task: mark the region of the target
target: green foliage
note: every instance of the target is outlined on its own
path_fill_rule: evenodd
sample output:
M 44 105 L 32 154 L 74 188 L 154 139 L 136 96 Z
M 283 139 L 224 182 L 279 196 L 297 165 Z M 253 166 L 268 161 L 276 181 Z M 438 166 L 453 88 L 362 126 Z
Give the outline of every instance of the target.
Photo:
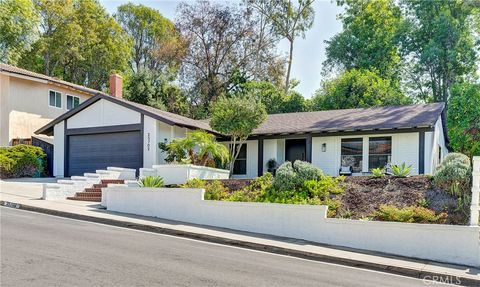
M 164 186 L 164 182 L 162 177 L 158 176 L 147 176 L 140 179 L 139 184 L 142 187 L 148 187 L 157 188 L 162 187 Z
M 460 197 L 461 196 L 470 194 L 470 185 L 471 169 L 470 162 L 469 158 L 465 155 L 458 153 L 449 153 L 444 159 L 439 166 L 438 166 L 434 175 L 434 181 L 436 185 L 444 189 L 449 191 L 452 195 Z
M 27 145 L 18 145 L 11 147 L 4 147 L 0 148 L 0 178 L 21 177 L 30 177 L 35 176 L 37 177 L 43 175 L 45 171 L 46 161 L 46 156 L 41 148 Z
M 174 161 L 182 163 L 187 159 L 192 163 L 197 165 L 206 166 L 209 161 L 213 162 L 214 159 L 218 159 L 222 163 L 227 161 L 229 158 L 229 152 L 226 146 L 217 142 L 214 135 L 202 130 L 197 130 L 187 134 L 186 138 L 179 138 L 172 140 L 170 144 L 159 143 L 159 148 L 168 153 L 165 161 L 169 162 Z
M 372 175 L 375 177 L 381 177 L 385 176 L 385 175 L 384 171 L 385 172 L 383 168 L 373 168 L 372 170 L 371 168 Z
M 39 19 L 32 0 L 0 0 L 0 61 L 10 64 L 15 65 L 23 52 L 28 51 L 36 36 L 36 29 Z
M 443 223 L 446 221 L 447 215 L 446 213 L 435 214 L 435 212 L 429 209 L 423 207 L 413 206 L 408 207 L 404 208 L 398 208 L 392 205 L 383 205 L 379 207 L 379 209 L 374 215 L 377 220 L 386 221 L 402 222 L 415 223 Z
M 239 190 L 232 193 L 227 200 L 229 201 L 252 202 L 261 202 L 265 201 L 268 191 L 272 188 L 273 176 L 269 173 L 267 173 L 262 176 L 255 178 L 250 184 Z
M 343 26 L 343 30 L 327 42 L 326 53 L 327 60 L 325 61 L 326 67 L 339 67 L 344 70 L 357 69 L 377 70 L 380 77 L 393 80 L 395 84 L 399 82 L 399 72 L 401 58 L 398 50 L 400 45 L 398 35 L 402 26 L 403 18 L 400 10 L 393 0 L 360 1 L 354 0 L 341 0 L 336 2 L 345 9 L 340 15 Z
M 478 57 L 477 53 L 478 43 L 478 33 L 474 31 L 479 20 L 479 11 L 478 6 L 468 1 L 438 1 L 402 0 L 401 2 L 406 20 L 402 35 L 402 53 L 410 65 L 405 69 L 407 73 L 406 77 L 410 82 L 419 99 L 424 101 L 447 102 L 450 89 L 454 83 L 462 81 L 470 76 L 474 76 L 478 68 Z
M 409 176 L 411 171 L 412 165 L 406 166 L 405 162 L 400 165 L 392 165 L 391 167 L 393 175 L 399 177 L 405 177 Z
M 375 70 L 366 70 L 352 69 L 343 73 L 338 77 L 328 81 L 323 82 L 321 89 L 317 91 L 312 100 L 313 110 L 320 110 L 342 109 L 353 108 L 364 108 L 378 106 L 410 104 L 410 99 L 403 95 L 397 86 L 388 79 L 381 78 Z
M 293 163 L 287 161 L 284 163 L 277 169 L 276 176 L 274 179 L 274 188 L 280 192 L 289 192 L 294 191 L 300 189 L 303 185 L 305 181 L 312 180 L 319 180 L 323 177 L 323 172 L 318 168 L 307 162 L 303 162 L 298 160 Z
M 451 147 L 456 151 L 463 153 L 471 157 L 480 155 L 480 85 L 466 83 L 455 85 L 451 91 L 451 96 L 449 100 L 449 105 L 447 117 L 448 133 Z
M 186 182 L 182 187 L 187 188 L 200 188 L 205 189 L 204 198 L 206 200 L 227 200 L 228 196 L 229 196 L 227 187 L 226 189 L 221 182 L 217 180 L 211 181 L 207 181 L 199 179 L 192 179 Z
M 262 122 L 266 119 L 267 115 L 264 105 L 249 95 L 241 96 L 227 98 L 223 97 L 216 101 L 211 109 L 212 113 L 212 117 L 210 121 L 210 125 L 214 130 L 231 137 L 230 146 L 230 172 L 233 172 L 234 163 L 240 151 L 242 145 L 255 128 L 259 127 Z
M 30 50 L 24 52 L 18 64 L 22 67 L 51 76 L 54 76 L 67 81 L 100 90 L 105 90 L 109 74 L 113 71 L 124 72 L 131 56 L 131 40 L 128 36 L 97 0 L 78 0 L 74 1 L 64 0 L 55 1 L 47 0 L 34 1 L 36 10 L 40 18 L 40 24 L 37 28 L 40 32 L 38 40 L 34 42 Z

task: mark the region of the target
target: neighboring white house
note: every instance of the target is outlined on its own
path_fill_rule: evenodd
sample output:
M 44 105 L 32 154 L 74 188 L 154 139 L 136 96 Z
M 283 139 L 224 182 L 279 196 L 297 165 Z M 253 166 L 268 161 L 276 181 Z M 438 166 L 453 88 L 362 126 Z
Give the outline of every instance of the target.
M 401 106 L 282 114 L 269 115 L 267 119 L 252 135 L 244 146 L 235 164 L 235 178 L 253 178 L 267 171 L 267 160 L 274 159 L 278 164 L 299 159 L 311 162 L 330 175 L 338 175 L 341 166 L 353 166 L 354 175 L 368 173 L 371 168 L 383 166 L 387 163 L 412 165 L 412 174 L 425 174 L 432 173 L 435 167 L 448 152 L 445 128 L 444 107 L 442 103 Z M 212 130 L 206 121 L 199 121 L 118 98 L 99 94 L 89 99 L 76 108 L 62 115 L 37 131 L 37 134 L 54 135 L 54 175 L 58 177 L 77 175 L 111 166 L 131 168 L 150 167 L 155 164 L 163 164 L 165 156 L 158 147 L 158 142 L 169 142 L 174 138 L 184 137 L 189 130 L 204 129 L 217 135 L 219 140 L 227 142 L 227 138 Z

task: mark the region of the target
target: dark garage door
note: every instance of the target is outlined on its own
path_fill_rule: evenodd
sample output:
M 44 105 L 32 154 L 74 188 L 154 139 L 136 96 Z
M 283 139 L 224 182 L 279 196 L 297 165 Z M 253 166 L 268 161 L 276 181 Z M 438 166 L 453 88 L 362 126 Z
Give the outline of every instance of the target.
M 86 172 L 94 172 L 98 169 L 105 169 L 109 166 L 114 167 L 134 168 L 137 169 L 141 167 L 143 162 L 142 149 L 142 141 L 140 131 L 133 131 L 129 132 L 105 133 L 99 134 L 77 135 L 70 135 L 68 141 L 68 168 L 67 172 L 68 176 L 81 175 Z

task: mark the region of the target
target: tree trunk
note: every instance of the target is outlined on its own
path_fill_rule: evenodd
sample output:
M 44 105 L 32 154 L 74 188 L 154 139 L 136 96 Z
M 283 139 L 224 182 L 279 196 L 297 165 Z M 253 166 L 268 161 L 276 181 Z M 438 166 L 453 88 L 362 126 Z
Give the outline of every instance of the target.
M 287 71 L 285 85 L 285 94 L 287 94 L 289 89 L 289 85 L 291 69 L 292 64 L 293 52 L 293 39 L 289 41 L 291 42 L 290 43 L 289 58 Z

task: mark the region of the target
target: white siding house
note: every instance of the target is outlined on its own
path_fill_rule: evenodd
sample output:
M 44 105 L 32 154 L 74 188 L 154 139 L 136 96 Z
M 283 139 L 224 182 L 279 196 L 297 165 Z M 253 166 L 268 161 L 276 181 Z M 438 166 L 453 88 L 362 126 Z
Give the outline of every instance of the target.
M 443 104 L 425 104 L 406 106 L 270 115 L 246 142 L 235 164 L 235 178 L 253 178 L 267 172 L 267 162 L 272 159 L 276 161 L 277 167 L 286 161 L 302 160 L 311 162 L 322 169 L 327 175 L 338 175 L 342 165 L 353 168 L 353 175 L 368 174 L 374 167 L 383 167 L 387 164 L 406 164 L 412 166 L 411 174 L 430 174 L 448 152 L 448 143 L 444 129 Z M 58 177 L 77 175 L 77 173 L 90 172 L 109 166 L 117 166 L 131 168 L 149 167 L 153 165 L 165 163 L 165 156 L 158 147 L 158 143 L 169 143 L 172 139 L 184 137 L 192 129 L 204 129 L 217 135 L 219 140 L 229 145 L 229 138 L 212 130 L 207 122 L 195 120 L 121 99 L 99 94 L 59 117 L 36 132 L 54 136 L 54 175 Z

